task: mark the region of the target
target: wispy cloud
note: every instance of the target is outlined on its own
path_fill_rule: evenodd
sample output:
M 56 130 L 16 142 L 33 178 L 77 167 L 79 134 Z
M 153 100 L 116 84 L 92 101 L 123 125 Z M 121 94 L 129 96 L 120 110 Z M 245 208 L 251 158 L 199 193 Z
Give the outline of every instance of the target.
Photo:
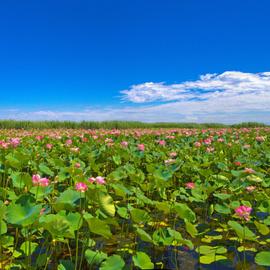
M 162 82 L 156 83 L 152 82 L 132 86 L 127 90 L 121 91 L 122 99 L 134 103 L 140 103 L 135 106 L 131 105 L 124 105 L 117 107 L 99 107 L 83 109 L 81 111 L 41 110 L 34 111 L 18 110 L 0 111 L 0 118 L 11 119 L 44 120 L 71 120 L 75 121 L 88 120 L 98 121 L 111 120 L 126 120 L 152 122 L 158 121 L 171 122 L 212 122 L 233 123 L 247 121 L 256 121 L 270 123 L 270 72 L 258 73 L 247 73 L 232 71 L 228 71 L 221 74 L 208 74 L 200 76 L 199 80 L 185 82 L 177 84 L 167 84 Z M 162 102 L 160 104 L 150 103 L 157 101 Z

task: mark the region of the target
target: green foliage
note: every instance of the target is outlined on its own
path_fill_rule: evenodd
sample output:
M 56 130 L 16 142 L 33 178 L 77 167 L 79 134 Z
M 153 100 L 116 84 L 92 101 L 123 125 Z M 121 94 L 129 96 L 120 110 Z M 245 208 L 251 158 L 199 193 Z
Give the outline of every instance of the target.
M 255 262 L 259 265 L 266 266 L 270 266 L 270 252 L 268 251 L 262 251 L 258 253 L 257 253 L 255 257 Z
M 215 128 L 202 124 L 203 130 L 196 129 L 190 123 L 190 128 L 180 129 L 176 128 L 187 124 L 121 122 L 85 123 L 63 122 L 4 122 L 18 129 L 0 129 L 0 268 L 5 270 L 12 269 L 51 269 L 66 270 L 101 269 L 105 270 L 124 269 L 185 268 L 179 258 L 188 256 L 189 268 L 202 263 L 204 269 L 215 268 L 222 269 L 222 265 L 236 268 L 243 264 L 255 268 L 247 262 L 242 262 L 246 252 L 256 252 L 255 263 L 262 266 L 269 266 L 270 202 L 270 131 L 269 127 L 259 128 Z M 39 182 L 32 176 L 38 174 L 46 182 Z M 18 145 L 11 144 L 15 137 L 19 139 Z M 138 149 L 138 144 L 144 144 L 145 150 Z M 104 178 L 104 183 L 96 180 Z M 110 130 L 111 126 L 119 129 Z M 34 125 L 40 129 L 32 129 Z M 159 141 L 165 141 L 162 146 Z M 150 126 L 154 128 L 142 129 Z
M 41 205 L 36 205 L 26 202 L 24 205 L 12 203 L 7 208 L 6 216 L 6 220 L 8 223 L 20 226 L 26 227 L 33 224 L 35 221 L 36 223 L 38 216 L 39 218 L 40 211 L 42 207 Z
M 125 263 L 123 259 L 118 255 L 114 255 L 109 257 L 101 264 L 100 270 L 122 270 L 125 265 Z
M 100 251 L 95 251 L 88 249 L 85 252 L 85 256 L 87 261 L 90 266 L 93 265 L 100 265 L 102 261 L 103 261 L 107 258 L 107 254 L 104 253 Z
M 85 218 L 88 224 L 89 228 L 90 231 L 95 234 L 100 235 L 108 239 L 109 238 L 113 235 L 112 234 L 109 225 L 104 221 L 97 218 Z
M 187 204 L 180 203 L 176 203 L 174 208 L 176 212 L 179 216 L 181 218 L 190 222 L 195 222 L 196 220 L 196 216 L 194 212 L 189 208 Z
M 81 198 L 80 193 L 74 190 L 65 190 L 64 192 L 60 194 L 60 195 L 57 199 L 54 205 L 54 207 L 57 211 L 64 210 L 72 210 L 75 208 L 77 204 L 75 203 Z
M 238 223 L 239 222 L 233 221 L 229 221 L 228 224 L 236 233 L 239 238 L 243 240 L 256 240 L 256 236 L 247 226 L 243 226 Z
M 135 266 L 139 267 L 141 269 L 154 269 L 154 265 L 151 261 L 151 260 L 147 254 L 143 252 L 137 252 L 132 258 L 133 261 Z

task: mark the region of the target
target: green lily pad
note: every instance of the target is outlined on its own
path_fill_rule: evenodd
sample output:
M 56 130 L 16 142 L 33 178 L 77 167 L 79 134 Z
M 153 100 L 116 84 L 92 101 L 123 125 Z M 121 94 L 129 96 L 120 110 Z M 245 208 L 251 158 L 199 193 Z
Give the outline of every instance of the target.
M 96 251 L 88 249 L 85 252 L 85 257 L 89 265 L 100 265 L 102 261 L 103 261 L 107 258 L 107 254 L 106 254 L 101 251 Z
M 239 222 L 233 221 L 229 221 L 228 224 L 236 233 L 240 239 L 251 240 L 255 241 L 256 240 L 256 236 L 247 226 L 243 226 L 238 223 Z
M 258 253 L 257 253 L 255 257 L 255 262 L 259 265 L 266 266 L 270 266 L 270 251 L 262 251 Z
M 91 232 L 102 236 L 106 238 L 110 238 L 112 235 L 109 225 L 106 222 L 94 217 L 90 217 L 92 218 L 86 218 L 86 220 L 88 224 L 89 228 Z
M 22 243 L 20 247 L 20 248 L 25 254 L 27 256 L 31 255 L 39 245 L 38 243 L 26 241 Z
M 118 255 L 114 255 L 109 257 L 101 264 L 100 270 L 122 270 L 125 265 L 125 263 L 123 259 Z
M 20 225 L 24 227 L 28 226 L 36 222 L 40 214 L 40 210 L 42 209 L 42 205 L 34 205 L 27 203 L 24 205 L 17 204 L 13 203 L 8 206 L 7 209 L 6 217 L 6 221 L 11 224 Z
M 139 267 L 141 269 L 154 269 L 154 264 L 152 263 L 150 258 L 146 253 L 142 252 L 137 252 L 136 255 L 133 255 L 132 258 L 133 261 L 135 266 Z
M 65 210 L 73 210 L 76 206 L 77 205 L 76 203 L 80 198 L 81 197 L 80 193 L 74 190 L 65 190 L 58 198 L 55 203 L 54 207 L 56 211 Z
M 227 260 L 227 257 L 222 255 L 208 254 L 210 255 L 206 255 L 200 256 L 199 261 L 200 259 L 200 263 L 205 264 L 211 264 L 211 263 L 223 260 Z
M 98 195 L 98 202 L 101 210 L 107 215 L 111 217 L 114 217 L 115 215 L 115 206 L 113 202 L 113 200 L 111 196 L 102 192 L 101 191 Z
M 190 222 L 195 222 L 196 220 L 196 216 L 194 212 L 187 206 L 187 204 L 180 203 L 176 203 L 174 208 L 176 212 L 179 216 L 181 218 Z

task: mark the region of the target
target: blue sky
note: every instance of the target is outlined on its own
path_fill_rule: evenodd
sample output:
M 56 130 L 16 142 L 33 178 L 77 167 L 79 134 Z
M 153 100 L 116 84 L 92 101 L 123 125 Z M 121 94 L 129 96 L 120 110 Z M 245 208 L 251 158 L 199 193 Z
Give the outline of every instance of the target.
M 224 1 L 206 0 L 202 1 L 192 0 L 137 0 L 131 1 L 121 0 L 91 0 L 71 1 L 67 0 L 27 1 L 11 0 L 1 2 L 0 7 L 0 94 L 0 118 L 69 120 L 126 120 L 159 121 L 230 122 L 255 121 L 270 122 L 270 75 L 269 71 L 270 55 L 270 15 L 270 0 L 228 0 Z

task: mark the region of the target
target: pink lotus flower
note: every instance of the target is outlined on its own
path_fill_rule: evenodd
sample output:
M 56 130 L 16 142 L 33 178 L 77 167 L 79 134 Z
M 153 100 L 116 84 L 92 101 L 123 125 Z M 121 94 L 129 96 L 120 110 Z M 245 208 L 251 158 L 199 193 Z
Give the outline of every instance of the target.
M 189 189 L 194 189 L 195 187 L 195 183 L 191 182 L 187 182 L 189 183 L 185 183 L 186 188 Z
M 11 140 L 10 138 L 10 143 L 13 147 L 17 147 L 20 143 L 20 139 L 18 138 L 12 138 Z
M 166 141 L 164 140 L 160 140 L 158 141 L 159 145 L 165 146 L 166 145 Z
M 242 205 L 242 206 L 237 207 L 235 210 L 235 212 L 238 217 L 243 218 L 247 221 L 250 220 L 250 214 L 252 210 L 252 208 L 247 206 Z
M 52 150 L 53 145 L 48 143 L 47 145 L 46 143 L 46 148 L 50 150 L 51 148 Z
M 32 182 L 34 185 L 38 185 L 39 183 L 40 178 L 41 178 L 39 174 L 35 174 L 37 175 L 33 175 L 32 178 Z
M 65 144 L 67 145 L 71 145 L 72 144 L 72 140 L 71 139 L 67 139 L 69 140 L 66 140 Z
M 177 156 L 177 153 L 176 152 L 172 152 L 168 155 L 173 158 Z
M 214 147 L 207 147 L 206 149 L 206 153 L 207 151 L 209 153 L 214 151 Z
M 4 149 L 7 149 L 8 148 L 10 144 L 3 141 L 0 141 L 0 147 Z
M 105 143 L 113 143 L 113 139 L 109 138 L 106 138 L 105 141 Z
M 97 176 L 95 179 L 95 180 L 97 184 L 102 184 L 100 185 L 106 184 L 105 178 L 100 176 Z
M 256 139 L 256 141 L 260 142 L 264 142 L 265 141 L 265 137 L 261 136 L 257 136 Z
M 49 179 L 45 178 L 41 178 L 39 181 L 39 185 L 43 187 L 45 187 L 49 185 Z
M 138 144 L 137 147 L 139 151 L 144 151 L 145 149 L 145 145 L 143 144 Z
M 172 135 L 167 135 L 166 138 L 169 139 L 174 139 L 176 137 Z
M 244 171 L 245 173 L 250 174 L 254 173 L 255 171 L 251 168 L 245 168 Z
M 256 186 L 247 186 L 246 189 L 248 192 L 253 192 L 256 188 Z
M 76 182 L 75 188 L 76 190 L 83 193 L 83 192 L 87 191 L 88 187 L 85 183 L 81 182 L 77 183 Z
M 236 161 L 233 163 L 237 166 L 241 166 L 242 165 L 240 161 Z
M 108 147 L 112 147 L 114 144 L 115 143 L 110 143 L 110 142 L 106 144 Z
M 212 141 L 210 138 L 209 138 L 205 139 L 203 142 L 205 143 L 203 144 L 210 145 Z
M 105 178 L 101 176 L 97 176 L 96 178 L 94 177 L 89 178 L 88 181 L 91 183 L 96 183 L 102 185 L 106 184 Z
M 166 165 L 167 164 L 171 164 L 175 163 L 175 159 L 168 159 L 164 161 Z
M 89 178 L 88 177 L 88 181 L 91 183 L 93 183 L 97 180 L 93 177 Z
M 126 147 L 128 146 L 128 142 L 126 141 L 122 141 L 121 144 L 121 146 Z
M 38 141 L 41 141 L 43 138 L 43 136 L 39 135 L 35 137 Z
M 50 181 L 48 180 L 50 179 L 45 178 L 41 178 L 39 174 L 35 174 L 37 175 L 33 175 L 32 178 L 32 182 L 34 186 L 40 186 L 44 187 L 48 186 Z
M 201 143 L 199 142 L 195 142 L 194 145 L 195 147 L 199 148 L 201 145 Z

